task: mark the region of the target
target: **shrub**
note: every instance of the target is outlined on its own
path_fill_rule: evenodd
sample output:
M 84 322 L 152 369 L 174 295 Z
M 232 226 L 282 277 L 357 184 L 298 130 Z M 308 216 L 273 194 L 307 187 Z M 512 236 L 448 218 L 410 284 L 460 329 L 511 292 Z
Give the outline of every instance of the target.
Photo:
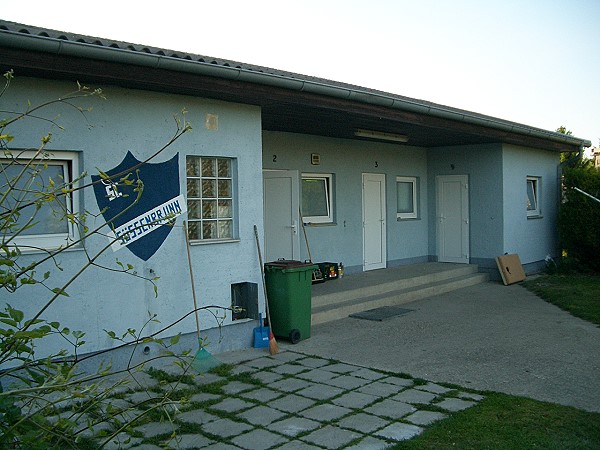
M 575 262 L 582 271 L 592 270 L 600 273 L 600 203 L 576 190 L 574 188 L 580 189 L 596 198 L 600 198 L 600 171 L 592 167 L 577 167 L 575 168 L 566 168 L 563 173 L 563 201 L 559 209 L 558 224 L 559 236 L 564 256 Z

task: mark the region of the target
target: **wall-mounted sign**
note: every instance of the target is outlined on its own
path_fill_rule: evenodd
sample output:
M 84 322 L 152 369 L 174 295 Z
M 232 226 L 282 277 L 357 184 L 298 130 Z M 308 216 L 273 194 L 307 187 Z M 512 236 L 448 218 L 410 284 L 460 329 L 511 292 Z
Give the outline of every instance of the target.
M 116 251 L 125 247 L 140 258 L 146 261 L 158 250 L 171 231 L 177 217 L 187 211 L 186 201 L 180 191 L 178 154 L 169 160 L 162 163 L 143 163 L 133 156 L 132 152 L 127 152 L 122 162 L 114 168 L 104 172 L 111 179 L 106 179 L 96 175 L 92 176 L 97 204 L 104 218 L 111 228 L 112 249 Z M 143 190 L 138 200 L 138 178 L 143 184 Z M 134 182 L 129 185 L 120 181 L 129 173 L 128 180 Z

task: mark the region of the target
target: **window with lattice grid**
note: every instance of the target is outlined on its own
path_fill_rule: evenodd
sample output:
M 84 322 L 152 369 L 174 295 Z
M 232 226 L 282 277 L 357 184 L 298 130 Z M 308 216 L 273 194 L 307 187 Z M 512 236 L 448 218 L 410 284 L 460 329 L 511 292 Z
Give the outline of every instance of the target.
M 186 161 L 187 196 L 188 218 L 188 233 L 191 240 L 209 241 L 214 240 L 230 240 L 234 238 L 234 158 L 187 156 Z

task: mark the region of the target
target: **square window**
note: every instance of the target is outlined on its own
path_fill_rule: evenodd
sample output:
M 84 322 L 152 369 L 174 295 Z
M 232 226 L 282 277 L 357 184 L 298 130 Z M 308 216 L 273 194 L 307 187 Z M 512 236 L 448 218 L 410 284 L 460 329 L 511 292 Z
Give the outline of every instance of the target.
M 417 177 L 396 177 L 397 203 L 397 219 L 414 219 L 418 217 L 417 188 Z
M 305 223 L 333 223 L 332 190 L 332 174 L 308 174 L 302 174 L 302 218 Z
M 189 228 L 188 232 L 190 240 L 199 241 L 232 240 L 234 236 L 234 159 L 213 157 L 187 156 L 186 161 L 187 187 L 187 197 Z
M 540 200 L 540 195 L 541 179 L 538 177 L 534 177 L 528 176 L 526 184 L 526 203 L 527 217 L 537 217 L 541 215 Z
M 5 230 L 5 238 L 24 252 L 40 250 L 51 251 L 71 244 L 78 239 L 77 223 L 72 214 L 78 214 L 78 196 L 70 193 L 64 193 L 62 189 L 71 190 L 74 178 L 79 171 L 77 154 L 66 152 L 47 153 L 42 156 L 36 155 L 35 151 L 23 151 L 14 156 L 5 152 L 5 158 L 0 158 L 0 185 L 2 191 L 0 209 L 7 219 L 10 228 Z

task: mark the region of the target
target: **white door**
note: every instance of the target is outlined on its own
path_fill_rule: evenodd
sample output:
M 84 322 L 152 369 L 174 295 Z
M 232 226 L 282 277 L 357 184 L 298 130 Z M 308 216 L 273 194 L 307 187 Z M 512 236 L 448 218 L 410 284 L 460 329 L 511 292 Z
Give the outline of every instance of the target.
M 376 174 L 364 173 L 362 177 L 363 184 L 362 189 L 363 236 L 363 271 L 382 268 L 386 268 L 386 227 L 385 174 Z
M 281 258 L 289 260 L 296 260 L 300 259 L 299 218 L 299 171 L 263 171 L 263 177 L 264 199 L 265 253 L 264 257 L 266 262 L 274 261 Z
M 468 177 L 464 175 L 455 175 L 451 176 L 436 176 L 437 194 L 437 231 L 438 261 L 442 262 L 463 263 L 469 263 L 469 220 Z

